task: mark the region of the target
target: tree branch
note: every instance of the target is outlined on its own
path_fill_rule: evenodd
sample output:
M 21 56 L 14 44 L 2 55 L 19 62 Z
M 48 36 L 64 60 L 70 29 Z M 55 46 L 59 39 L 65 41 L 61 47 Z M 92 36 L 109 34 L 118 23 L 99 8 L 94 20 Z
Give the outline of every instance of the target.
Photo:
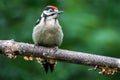
M 11 58 L 15 57 L 17 55 L 26 56 L 31 57 L 29 56 L 35 57 L 46 58 L 50 59 L 54 59 L 60 61 L 68 62 L 73 63 L 86 65 L 93 66 L 95 66 L 94 70 L 99 69 L 102 71 L 99 73 L 106 74 L 113 74 L 119 70 L 120 70 L 120 59 L 116 58 L 109 57 L 97 55 L 91 54 L 80 52 L 66 50 L 60 49 L 56 50 L 55 48 L 50 48 L 39 46 L 40 47 L 36 46 L 35 46 L 32 44 L 24 43 L 20 42 L 16 42 L 13 40 L 0 40 L 0 54 L 2 54 L 6 55 Z

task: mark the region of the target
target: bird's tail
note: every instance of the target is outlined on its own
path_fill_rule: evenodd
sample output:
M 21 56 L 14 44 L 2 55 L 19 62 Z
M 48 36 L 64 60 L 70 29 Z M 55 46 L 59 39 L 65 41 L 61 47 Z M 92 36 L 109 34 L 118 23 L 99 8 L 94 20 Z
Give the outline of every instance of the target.
M 42 65 L 46 73 L 47 73 L 50 68 L 50 70 L 52 73 L 54 70 L 55 65 L 57 61 L 52 59 L 42 59 L 41 62 Z

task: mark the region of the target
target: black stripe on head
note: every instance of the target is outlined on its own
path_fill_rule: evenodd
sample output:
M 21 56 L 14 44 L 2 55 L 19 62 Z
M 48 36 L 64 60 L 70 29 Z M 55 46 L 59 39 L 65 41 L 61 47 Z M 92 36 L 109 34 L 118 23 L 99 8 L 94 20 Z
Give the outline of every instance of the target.
M 49 15 L 47 15 L 43 13 L 43 17 L 47 17 L 52 16 L 55 14 L 57 13 L 53 13 Z
M 55 15 L 57 13 L 53 13 L 49 15 L 47 15 L 43 13 L 44 20 L 45 22 L 47 17 Z

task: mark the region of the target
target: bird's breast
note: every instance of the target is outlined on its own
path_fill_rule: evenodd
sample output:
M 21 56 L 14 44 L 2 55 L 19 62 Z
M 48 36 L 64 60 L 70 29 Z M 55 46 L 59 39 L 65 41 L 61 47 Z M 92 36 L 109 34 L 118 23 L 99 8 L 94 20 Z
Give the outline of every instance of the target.
M 53 24 L 45 24 L 41 26 L 36 26 L 38 27 L 34 28 L 33 35 L 33 39 L 36 44 L 39 43 L 37 44 L 41 44 L 45 46 L 51 46 L 49 47 L 53 46 L 57 46 L 61 44 L 63 36 L 63 33 L 60 25 L 58 24 L 59 25 Z

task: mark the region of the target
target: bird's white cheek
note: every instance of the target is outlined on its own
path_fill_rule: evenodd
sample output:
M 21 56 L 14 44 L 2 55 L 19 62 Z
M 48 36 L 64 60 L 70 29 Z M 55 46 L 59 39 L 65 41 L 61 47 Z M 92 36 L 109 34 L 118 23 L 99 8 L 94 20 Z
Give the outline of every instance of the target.
M 56 15 L 53 15 L 53 19 L 57 18 L 58 16 L 58 14 L 54 14 Z

